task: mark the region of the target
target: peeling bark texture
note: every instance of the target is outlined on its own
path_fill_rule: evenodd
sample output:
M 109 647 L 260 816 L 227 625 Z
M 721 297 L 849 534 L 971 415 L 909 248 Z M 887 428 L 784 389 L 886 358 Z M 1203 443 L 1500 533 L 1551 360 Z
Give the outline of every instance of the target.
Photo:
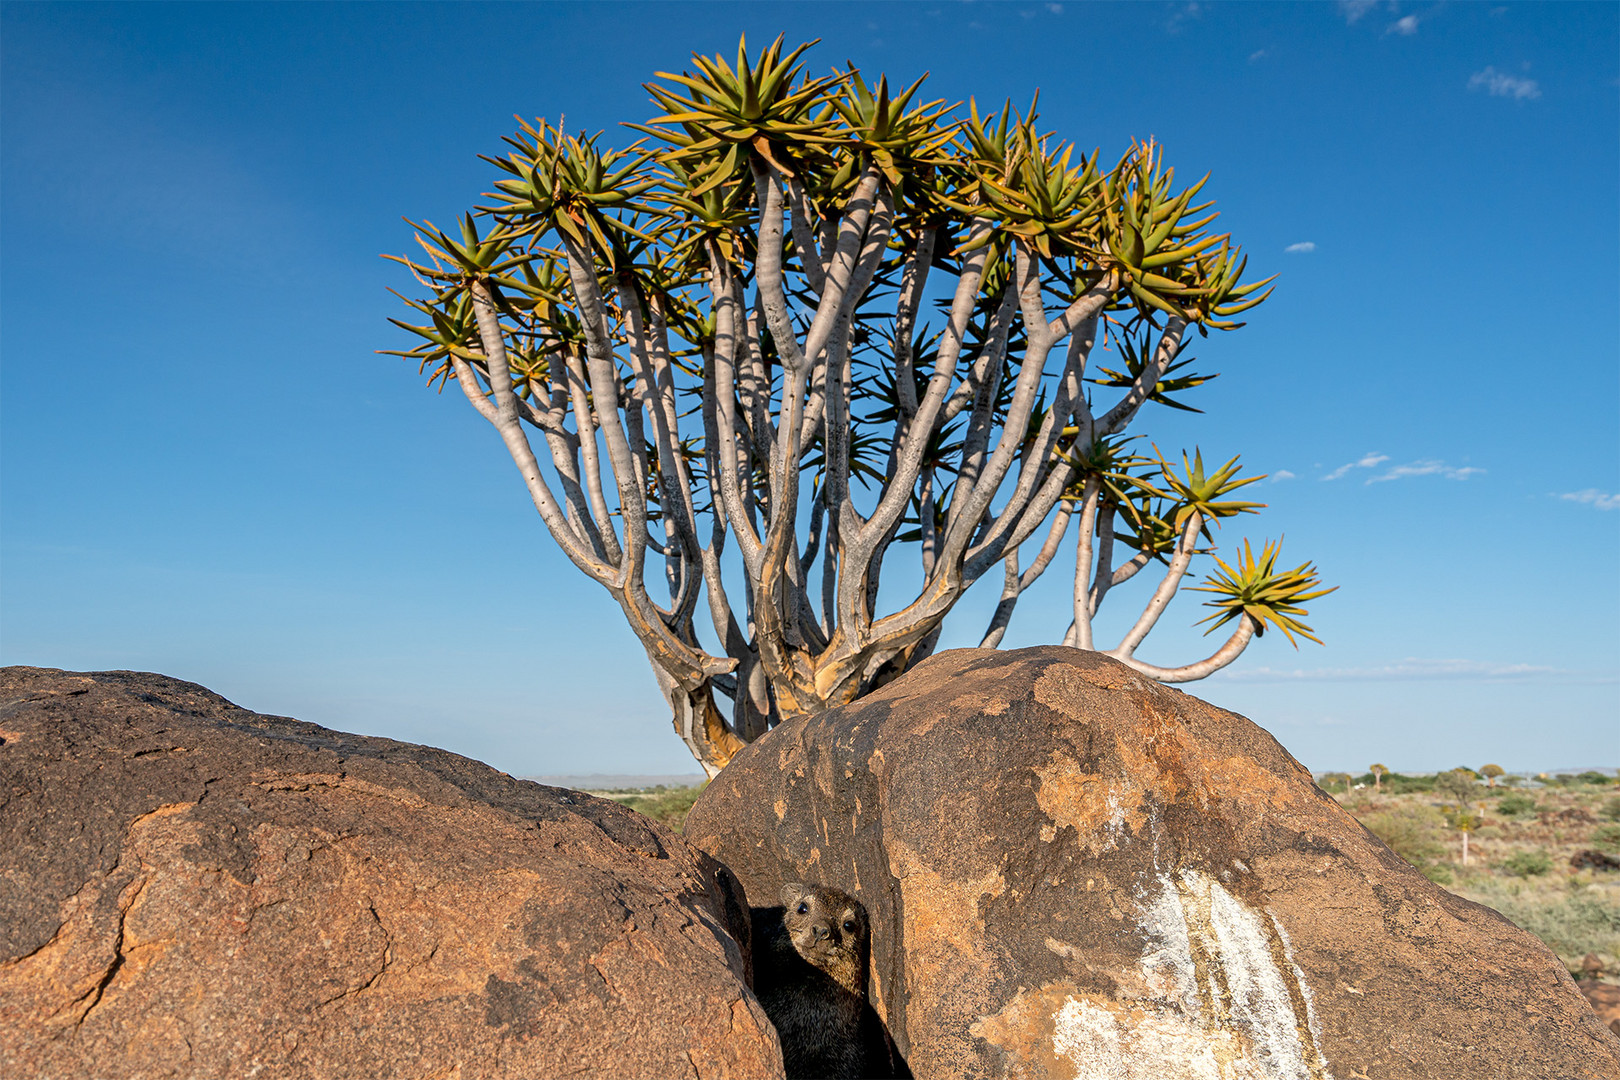
M 379 1077 L 782 1077 L 779 1041 L 751 992 L 747 899 L 726 869 L 657 824 L 605 799 L 522 781 L 448 752 L 248 712 L 196 685 L 134 671 L 86 674 L 17 667 L 0 669 L 0 1072 L 7 1078 L 148 1077 L 374 1078 Z
M 1407 865 L 1314 785 L 1308 772 L 1256 724 L 1150 680 L 1104 654 L 1052 646 L 1018 650 L 961 649 L 938 654 L 852 705 L 783 724 L 744 749 L 700 797 L 683 826 L 687 839 L 727 863 L 751 895 L 771 895 L 786 881 L 815 881 L 860 897 L 872 923 L 872 1001 L 918 1080 L 976 1077 L 1079 1080 L 1613 1080 L 1620 1077 L 1620 1041 L 1598 1021 L 1553 953 L 1494 911 L 1450 894 Z

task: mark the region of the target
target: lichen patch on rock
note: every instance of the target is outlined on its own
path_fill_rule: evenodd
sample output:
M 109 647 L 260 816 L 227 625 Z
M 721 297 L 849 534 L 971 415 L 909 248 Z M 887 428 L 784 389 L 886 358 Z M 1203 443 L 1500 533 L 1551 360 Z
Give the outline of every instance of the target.
M 1153 683 L 1101 654 L 1050 647 L 941 652 L 868 697 L 818 716 L 788 721 L 740 752 L 691 808 L 684 834 L 734 870 L 752 896 L 807 877 L 858 895 L 871 915 L 875 1004 L 918 1080 L 966 1076 L 1130 1080 L 1432 1080 L 1572 1076 L 1620 1080 L 1620 1042 L 1596 1021 L 1558 961 L 1538 942 L 1489 910 L 1450 895 L 1397 858 L 1312 783 L 1309 773 L 1266 732 L 1242 717 Z

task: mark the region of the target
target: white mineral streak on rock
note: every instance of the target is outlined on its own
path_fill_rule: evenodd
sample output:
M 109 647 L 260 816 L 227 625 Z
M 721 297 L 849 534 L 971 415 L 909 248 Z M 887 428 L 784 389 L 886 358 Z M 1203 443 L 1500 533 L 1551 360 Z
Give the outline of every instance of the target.
M 1231 1060 L 1241 1051 L 1234 1033 L 1208 1030 L 1170 1011 L 1140 1014 L 1127 1008 L 1122 1016 L 1107 1006 L 1069 998 L 1055 1017 L 1054 1051 L 1078 1064 L 1075 1080 L 1252 1080 L 1266 1076 L 1237 1059 L 1237 1069 L 1223 1068 L 1223 1059 Z
M 1190 870 L 1182 875 L 1183 887 L 1208 891 L 1211 929 L 1215 940 L 1214 961 L 1223 969 L 1232 1020 L 1250 1035 L 1256 1055 L 1266 1066 L 1265 1077 L 1309 1079 L 1291 994 L 1274 957 L 1267 922 L 1224 889 L 1219 883 Z
M 1310 994 L 1276 920 L 1253 910 L 1205 873 L 1186 869 L 1175 878 L 1159 875 L 1157 892 L 1143 904 L 1140 923 L 1148 944 L 1139 964 L 1148 997 L 1131 1001 L 1068 998 L 1054 1017 L 1054 1052 L 1075 1064 L 1074 1080 L 1333 1080 L 1317 1050 L 1319 1036 Z M 1296 1013 L 1296 1002 L 1304 1003 L 1305 1018 Z
M 1177 1004 L 1187 1017 L 1195 1022 L 1203 1020 L 1187 922 L 1177 889 L 1171 887 L 1160 889 L 1156 897 L 1144 907 L 1140 922 L 1149 942 L 1140 962 L 1144 982 L 1153 997 Z
M 1304 973 L 1293 960 L 1292 944 L 1280 920 L 1268 909 L 1267 913 L 1293 977 L 1293 985 L 1297 988 L 1306 1013 L 1306 1026 L 1312 1045 L 1306 1049 L 1312 1052 L 1309 1063 L 1326 1075 L 1325 1064 L 1320 1055 L 1321 1031 L 1315 1011 L 1314 995 L 1305 979 Z

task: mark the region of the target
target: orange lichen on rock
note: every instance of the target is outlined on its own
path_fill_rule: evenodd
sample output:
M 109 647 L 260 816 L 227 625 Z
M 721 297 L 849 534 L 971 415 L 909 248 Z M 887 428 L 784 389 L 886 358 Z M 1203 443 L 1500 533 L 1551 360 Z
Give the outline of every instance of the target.
M 918 1080 L 974 1075 L 1087 1080 L 1343 1080 L 1353 1076 L 1466 1080 L 1487 1076 L 1574 1076 L 1620 1080 L 1620 1043 L 1597 1021 L 1546 947 L 1493 913 L 1448 894 L 1394 856 L 1312 783 L 1309 775 L 1268 733 L 1241 717 L 1155 683 L 1106 656 L 1060 647 L 942 652 L 864 699 L 813 718 L 787 721 L 740 754 L 692 806 L 686 834 L 733 869 L 751 895 L 773 895 L 783 882 L 801 880 L 812 854 L 822 884 L 858 894 L 871 917 L 874 1003 Z M 773 767 L 793 759 L 798 777 Z

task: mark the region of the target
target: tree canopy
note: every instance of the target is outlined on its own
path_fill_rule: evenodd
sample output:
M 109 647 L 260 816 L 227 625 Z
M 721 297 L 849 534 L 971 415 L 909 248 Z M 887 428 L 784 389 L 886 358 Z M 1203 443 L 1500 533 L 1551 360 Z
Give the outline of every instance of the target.
M 1312 565 L 1281 566 L 1276 542 L 1215 557 L 1212 525 L 1263 506 L 1233 495 L 1249 483 L 1235 457 L 1209 466 L 1198 449 L 1174 459 L 1125 433 L 1146 403 L 1191 410 L 1184 397 L 1214 376 L 1195 373 L 1184 351 L 1195 336 L 1230 330 L 1271 292 L 1217 222 L 1203 179 L 1181 187 L 1153 139 L 1132 143 L 1112 165 L 1041 128 L 1037 108 L 954 106 L 848 68 L 817 76 L 779 39 L 755 57 L 693 57 L 694 68 L 646 84 L 659 111 L 622 150 L 540 118 L 523 122 L 496 156 L 494 189 L 450 231 L 416 225 L 422 255 L 404 259 L 422 289 L 406 300 L 417 316 L 394 321 L 419 339 L 405 350 L 440 387 L 453 382 L 499 434 L 554 542 L 617 601 L 646 651 L 684 741 L 710 774 L 777 721 L 850 702 L 929 655 L 948 612 L 970 586 L 1000 565 L 1003 597 L 982 641 L 998 645 L 1020 597 L 1054 560 L 1072 521 L 1078 525 L 1070 645 L 1094 649 L 1093 618 L 1110 591 L 1152 565 L 1163 573 L 1136 622 L 1108 653 L 1156 679 L 1185 682 L 1224 667 L 1268 628 L 1314 640 L 1303 604 L 1326 593 Z M 1162 668 L 1134 656 L 1200 554 L 1212 554 L 1210 630 L 1231 626 L 1229 637 L 1205 660 Z M 1026 540 L 1039 549 L 1027 568 L 1019 563 Z M 665 600 L 651 596 L 660 567 Z

